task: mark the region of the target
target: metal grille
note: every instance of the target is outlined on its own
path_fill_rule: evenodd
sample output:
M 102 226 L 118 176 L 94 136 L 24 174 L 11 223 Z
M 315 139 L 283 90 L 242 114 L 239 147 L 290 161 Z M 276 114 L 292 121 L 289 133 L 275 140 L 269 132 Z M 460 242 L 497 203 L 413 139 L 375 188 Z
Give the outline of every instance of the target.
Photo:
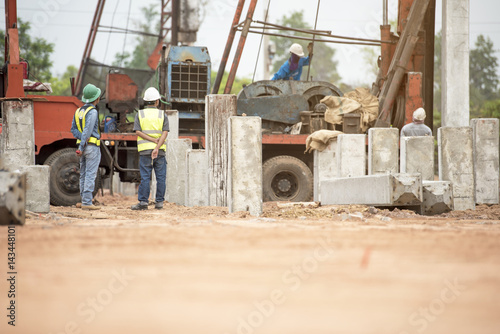
M 200 102 L 204 102 L 205 97 L 208 93 L 208 73 L 206 65 L 187 64 L 172 64 L 171 79 L 171 97 L 173 101 L 174 99 L 181 100 L 200 100 Z

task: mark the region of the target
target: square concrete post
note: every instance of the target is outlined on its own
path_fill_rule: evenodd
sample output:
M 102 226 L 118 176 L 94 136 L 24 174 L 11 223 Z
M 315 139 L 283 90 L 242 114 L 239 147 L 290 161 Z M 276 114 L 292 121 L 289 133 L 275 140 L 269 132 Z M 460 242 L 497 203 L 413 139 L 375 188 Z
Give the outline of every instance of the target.
M 50 212 L 50 188 L 49 184 L 50 180 L 50 166 L 42 165 L 33 165 L 31 166 L 22 166 L 18 169 L 23 173 L 26 174 L 26 209 L 33 212 L 40 213 L 46 213 Z
M 167 179 L 166 200 L 169 202 L 181 205 L 185 205 L 186 175 L 186 152 L 193 147 L 191 139 L 167 139 L 167 148 L 166 152 L 167 166 Z
M 391 173 L 398 173 L 398 152 L 399 130 L 396 128 L 370 128 L 368 132 L 368 175 Z
M 207 163 L 207 155 L 205 150 L 188 150 L 186 154 L 186 160 L 187 174 L 185 198 L 185 205 L 190 207 L 195 206 L 208 206 L 208 186 Z
M 337 137 L 337 163 L 338 177 L 349 177 L 366 175 L 366 152 L 365 148 L 366 142 L 366 135 L 362 134 L 342 134 Z
M 400 173 L 420 173 L 422 176 L 422 180 L 427 180 L 434 181 L 434 137 L 426 136 L 421 136 L 419 137 L 401 137 L 400 146 Z
M 439 167 L 439 179 L 442 181 L 452 181 L 454 203 L 454 210 L 460 210 L 475 209 L 475 200 L 473 158 L 473 152 L 472 127 L 443 127 L 438 129 L 438 145 Z
M 235 95 L 222 94 L 214 95 L 211 94 L 206 96 L 205 113 L 205 144 L 207 152 L 208 168 L 208 184 L 209 206 L 227 206 L 228 166 L 228 159 L 229 145 L 227 120 L 232 116 L 236 116 L 237 110 L 237 100 Z
M 6 101 L 2 102 L 2 126 L 0 154 L 3 159 L 3 163 L 6 168 L 12 170 L 16 169 L 21 166 L 34 165 L 35 161 L 34 119 L 33 102 L 29 100 L 17 101 Z
M 496 118 L 488 119 L 475 119 L 471 120 L 471 126 L 473 130 L 473 141 L 474 163 L 476 198 L 476 203 L 481 204 L 499 204 L 499 120 Z
M 442 65 L 441 69 L 442 87 L 442 123 L 443 127 L 453 127 L 469 126 L 469 16 L 469 0 L 443 0 L 442 23 L 443 21 L 442 34 Z
M 434 215 L 443 213 L 448 212 L 453 210 L 453 199 L 452 186 L 451 182 L 447 181 L 423 181 L 423 196 L 422 213 L 426 215 Z
M 10 172 L 0 171 L 0 225 L 25 224 L 26 194 L 26 174 L 17 172 Z
M 177 110 L 166 110 L 166 113 L 168 118 L 169 124 L 169 128 L 168 139 L 178 139 L 179 137 L 179 115 Z
M 316 150 L 313 151 L 314 159 L 314 201 L 321 201 L 321 189 L 321 182 L 326 180 L 330 180 L 338 176 L 337 166 L 337 156 L 336 152 L 337 148 L 337 139 L 331 141 L 327 147 L 321 152 Z
M 262 152 L 261 117 L 246 117 L 234 116 L 229 118 L 228 123 L 229 145 L 229 162 L 228 207 L 230 213 L 237 211 L 249 211 L 251 215 L 258 216 L 262 213 L 263 199 L 262 176 Z
M 371 205 L 382 205 L 386 206 L 392 204 L 391 176 L 388 174 L 373 175 L 354 177 L 335 178 L 330 180 L 321 181 L 321 205 L 348 205 L 352 204 Z

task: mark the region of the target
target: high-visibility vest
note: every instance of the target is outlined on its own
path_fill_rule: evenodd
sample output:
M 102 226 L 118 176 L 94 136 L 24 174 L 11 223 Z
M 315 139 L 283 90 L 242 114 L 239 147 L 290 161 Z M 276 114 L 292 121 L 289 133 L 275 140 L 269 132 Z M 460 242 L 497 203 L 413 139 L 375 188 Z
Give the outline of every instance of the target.
M 95 108 L 94 106 L 90 106 L 85 109 L 82 107 L 77 109 L 75 113 L 75 122 L 80 133 L 83 133 L 83 129 L 85 128 L 85 118 L 87 114 L 91 109 Z M 100 146 L 100 139 L 91 136 L 88 141 L 88 143 L 91 143 Z M 82 141 L 79 139 L 77 139 L 77 144 L 78 144 Z M 100 131 L 98 126 L 98 132 L 100 135 Z
M 163 130 L 163 126 L 164 120 L 165 115 L 163 111 L 155 108 L 145 108 L 147 109 L 140 110 L 138 114 L 139 121 L 141 128 L 141 132 L 150 136 L 154 138 L 160 138 L 162 134 Z M 155 149 L 157 144 L 138 136 L 137 141 L 138 151 L 151 150 Z M 164 142 L 160 148 L 162 150 L 166 150 L 166 146 Z

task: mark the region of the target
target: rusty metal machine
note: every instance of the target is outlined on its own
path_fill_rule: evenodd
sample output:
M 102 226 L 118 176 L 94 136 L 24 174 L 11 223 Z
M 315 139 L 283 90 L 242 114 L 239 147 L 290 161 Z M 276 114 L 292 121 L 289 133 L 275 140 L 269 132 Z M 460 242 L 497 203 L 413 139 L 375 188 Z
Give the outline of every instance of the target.
M 263 121 L 263 130 L 269 132 L 287 133 L 286 129 L 295 124 L 301 121 L 301 112 L 308 111 L 313 111 L 323 97 L 332 95 L 337 96 L 343 95 L 339 88 L 332 84 L 327 82 L 313 81 L 299 81 L 283 80 L 275 81 L 266 80 L 255 82 L 247 86 L 238 94 L 237 105 L 239 115 L 245 114 L 249 116 L 260 116 Z

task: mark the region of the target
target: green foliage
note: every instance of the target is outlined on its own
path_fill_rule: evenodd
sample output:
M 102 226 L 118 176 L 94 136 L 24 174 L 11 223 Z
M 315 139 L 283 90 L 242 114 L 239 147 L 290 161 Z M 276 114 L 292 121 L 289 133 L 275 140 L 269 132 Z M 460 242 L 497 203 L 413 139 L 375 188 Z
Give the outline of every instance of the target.
M 242 90 L 244 86 L 248 85 L 252 82 L 250 78 L 240 78 L 236 77 L 233 84 L 231 91 L 231 94 L 237 94 Z M 227 80 L 229 72 L 225 71 L 218 91 L 218 94 L 222 94 L 226 85 Z M 211 76 L 211 84 L 213 85 L 214 84 L 217 73 L 216 71 L 212 71 Z
M 128 68 L 149 70 L 150 69 L 147 63 L 147 60 L 154 50 L 158 42 L 158 38 L 156 37 L 145 35 L 138 35 L 135 40 L 136 46 L 132 53 L 126 52 L 116 54 L 113 62 L 113 66 L 127 67 Z M 144 17 L 140 22 L 135 22 L 135 28 L 139 31 L 152 34 L 156 34 L 160 29 L 160 15 L 156 4 L 150 4 L 149 7 L 142 7 L 141 10 Z
M 50 58 L 54 50 L 54 45 L 41 38 L 33 38 L 29 35 L 30 23 L 18 18 L 18 29 L 19 39 L 20 57 L 29 63 L 30 80 L 45 82 L 50 80 L 51 76 L 50 67 L 51 69 L 53 63 Z M 0 41 L 5 49 L 5 31 L 0 30 Z M 3 65 L 5 61 L 3 51 L 0 56 L 0 61 Z
M 470 51 L 470 85 L 476 88 L 484 99 L 491 100 L 499 97 L 498 92 L 498 87 L 499 81 L 497 73 L 498 61 L 493 48 L 493 43 L 489 37 L 484 37 L 483 35 L 479 35 L 475 43 L 475 48 Z
M 336 50 L 332 48 L 325 43 L 315 42 L 314 47 L 314 56 L 312 60 L 312 65 L 310 71 L 310 75 L 314 80 L 325 81 L 335 84 L 340 81 L 340 77 L 337 71 L 337 66 L 338 62 L 333 60 L 335 55 Z M 273 71 L 277 72 L 281 66 L 289 57 L 289 49 L 292 43 L 297 43 L 301 45 L 306 53 L 308 41 L 298 40 L 290 38 L 271 36 L 270 40 L 274 42 L 276 46 L 276 54 L 273 60 Z M 295 11 L 288 16 L 284 15 L 278 24 L 288 27 L 292 27 L 298 29 L 312 29 L 304 20 L 303 11 Z M 311 35 L 291 31 L 285 33 L 293 36 L 312 37 Z M 307 80 L 307 67 L 304 67 L 301 80 Z
M 78 69 L 73 65 L 69 65 L 66 70 L 61 77 L 52 77 L 50 81 L 52 85 L 53 95 L 62 96 L 71 96 L 71 92 L 70 79 L 72 77 L 77 77 Z

